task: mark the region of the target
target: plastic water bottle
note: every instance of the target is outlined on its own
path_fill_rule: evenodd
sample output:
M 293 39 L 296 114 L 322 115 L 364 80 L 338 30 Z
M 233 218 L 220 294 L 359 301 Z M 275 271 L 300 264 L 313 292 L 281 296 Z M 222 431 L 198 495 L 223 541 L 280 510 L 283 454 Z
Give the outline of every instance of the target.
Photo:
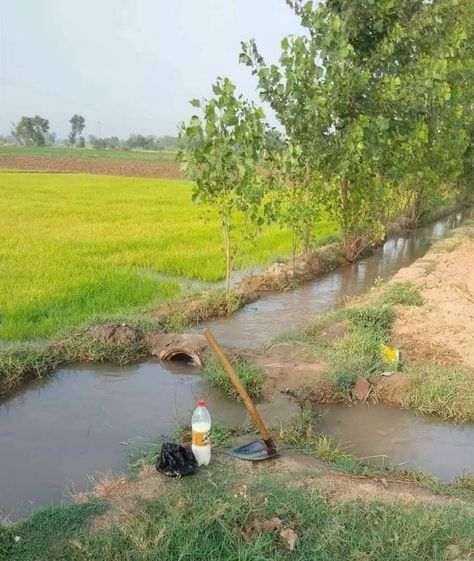
M 211 417 L 204 400 L 198 400 L 196 408 L 192 416 L 192 450 L 196 458 L 198 466 L 205 465 L 207 466 L 210 462 L 211 456 L 211 443 L 210 439 L 211 421 Z

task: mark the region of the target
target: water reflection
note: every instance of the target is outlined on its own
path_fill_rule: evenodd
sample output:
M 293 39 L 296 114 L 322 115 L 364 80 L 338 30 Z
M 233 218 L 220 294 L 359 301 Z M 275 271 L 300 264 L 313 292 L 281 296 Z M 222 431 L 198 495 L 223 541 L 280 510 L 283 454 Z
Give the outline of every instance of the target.
M 300 328 L 315 316 L 332 310 L 338 307 L 344 298 L 360 295 L 370 288 L 377 278 L 386 279 L 399 269 L 408 265 L 425 254 L 432 242 L 443 237 L 448 230 L 459 225 L 463 219 L 462 212 L 409 233 L 390 237 L 383 246 L 359 261 L 340 268 L 296 289 L 278 293 L 272 293 L 244 308 L 229 318 L 222 318 L 203 323 L 199 328 L 209 327 L 222 344 L 232 347 L 255 349 L 283 332 Z

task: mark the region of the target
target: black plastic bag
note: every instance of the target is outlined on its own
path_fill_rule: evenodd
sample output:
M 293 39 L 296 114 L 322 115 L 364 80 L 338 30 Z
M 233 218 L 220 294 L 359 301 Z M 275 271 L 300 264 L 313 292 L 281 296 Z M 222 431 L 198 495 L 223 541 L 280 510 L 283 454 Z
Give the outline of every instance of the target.
M 156 469 L 165 475 L 171 477 L 179 477 L 187 475 L 191 475 L 196 472 L 197 462 L 191 448 L 187 448 L 175 443 L 164 443 L 161 449 L 160 456 L 156 464 Z

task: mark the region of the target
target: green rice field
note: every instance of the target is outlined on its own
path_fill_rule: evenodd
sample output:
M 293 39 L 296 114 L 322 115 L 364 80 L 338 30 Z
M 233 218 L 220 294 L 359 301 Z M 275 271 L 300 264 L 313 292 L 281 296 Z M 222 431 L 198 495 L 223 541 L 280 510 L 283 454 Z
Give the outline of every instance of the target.
M 115 150 L 107 149 L 73 148 L 62 146 L 31 146 L 9 145 L 0 145 L 0 156 L 21 156 L 66 158 L 83 159 L 104 159 L 134 161 L 167 162 L 174 162 L 176 159 L 176 152 L 165 150 L 156 151 L 134 150 L 127 150 L 119 149 Z
M 224 266 L 219 225 L 212 209 L 192 204 L 190 183 L 183 181 L 142 178 L 62 174 L 0 172 L 0 339 L 13 341 L 46 337 L 100 319 L 144 312 L 164 301 L 183 296 L 182 279 L 199 279 L 205 281 L 218 281 L 224 277 Z M 290 246 L 290 235 L 276 227 L 268 227 L 254 243 L 247 246 L 238 265 L 243 268 L 259 265 L 288 254 Z M 319 237 L 323 238 L 335 233 L 335 226 L 328 221 L 322 221 L 317 228 Z

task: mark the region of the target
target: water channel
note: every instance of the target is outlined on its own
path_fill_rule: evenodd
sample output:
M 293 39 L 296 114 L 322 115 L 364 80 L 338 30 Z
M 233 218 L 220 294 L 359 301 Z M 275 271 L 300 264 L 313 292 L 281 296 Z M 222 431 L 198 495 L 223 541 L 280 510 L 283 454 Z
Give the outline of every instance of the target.
M 0 402 L 0 519 L 14 520 L 40 505 L 55 503 L 68 498 L 72 492 L 92 487 L 90 477 L 98 477 L 107 472 L 125 471 L 133 451 L 144 448 L 158 436 L 170 434 L 178 422 L 188 421 L 196 398 L 206 397 L 215 422 L 232 426 L 242 424 L 246 418 L 243 408 L 207 386 L 195 368 L 182 362 L 150 362 L 123 367 L 107 365 L 77 365 L 61 369 L 49 379 L 26 384 L 15 394 Z M 345 297 L 361 294 L 370 288 L 377 278 L 385 278 L 424 255 L 432 242 L 445 236 L 449 229 L 461 224 L 464 215 L 459 213 L 409 233 L 390 237 L 385 244 L 371 255 L 357 262 L 340 268 L 296 289 L 267 295 L 228 318 L 210 321 L 205 324 L 222 344 L 240 348 L 257 348 L 279 334 L 302 326 L 316 315 L 335 309 Z M 319 429 L 342 440 L 359 456 L 383 456 L 384 463 L 429 471 L 448 481 L 466 470 L 474 471 L 474 425 L 461 426 L 417 416 L 410 412 L 382 407 L 356 407 L 330 406 L 322 411 Z

